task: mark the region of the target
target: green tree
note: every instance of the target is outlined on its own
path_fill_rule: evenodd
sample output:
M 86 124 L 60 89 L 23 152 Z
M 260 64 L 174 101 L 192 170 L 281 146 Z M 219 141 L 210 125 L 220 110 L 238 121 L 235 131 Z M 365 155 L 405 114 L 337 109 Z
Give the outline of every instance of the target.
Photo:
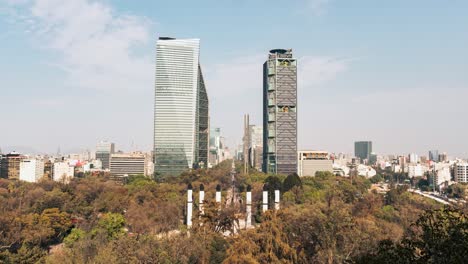
M 302 187 L 302 182 L 298 174 L 294 173 L 287 176 L 283 183 L 283 192 L 287 192 L 291 190 L 295 186 L 303 188 Z
M 102 216 L 98 223 L 97 228 L 93 232 L 98 233 L 102 232 L 106 235 L 108 239 L 114 239 L 120 237 L 125 234 L 124 225 L 125 227 L 125 219 L 121 214 L 115 213 L 107 213 Z

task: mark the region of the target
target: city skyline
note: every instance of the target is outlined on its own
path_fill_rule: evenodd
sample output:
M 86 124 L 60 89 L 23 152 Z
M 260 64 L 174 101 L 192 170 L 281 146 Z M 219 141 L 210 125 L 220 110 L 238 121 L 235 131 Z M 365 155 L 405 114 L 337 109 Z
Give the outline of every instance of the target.
M 427 154 L 429 150 L 436 149 L 454 156 L 468 157 L 468 142 L 461 140 L 468 130 L 466 122 L 457 122 L 458 117 L 468 114 L 463 100 L 468 94 L 468 78 L 464 72 L 468 65 L 463 47 L 468 43 L 465 22 L 466 3 L 428 3 L 424 1 L 386 3 L 384 7 L 378 7 L 367 1 L 357 1 L 353 6 L 361 6 L 362 19 L 354 17 L 349 26 L 342 22 L 351 21 L 347 11 L 351 6 L 341 1 L 322 1 L 324 5 L 315 5 L 310 1 L 296 1 L 280 21 L 274 22 L 275 30 L 262 30 L 264 23 L 254 19 L 254 12 L 266 7 L 264 2 L 214 4 L 211 0 L 197 3 L 201 8 L 212 5 L 213 19 L 223 18 L 227 21 L 215 24 L 207 18 L 197 19 L 198 31 L 190 27 L 196 15 L 190 13 L 191 3 L 181 10 L 186 16 L 172 25 L 173 17 L 163 14 L 178 4 L 160 2 L 139 4 L 124 3 L 120 1 L 94 2 L 78 0 L 67 1 L 58 9 L 51 0 L 22 1 L 2 0 L 0 8 L 0 40 L 4 42 L 0 55 L 5 59 L 0 64 L 4 86 L 2 98 L 5 109 L 15 109 L 14 114 L 3 116 L 0 147 L 5 151 L 10 146 L 28 147 L 40 152 L 54 153 L 59 145 L 63 151 L 91 148 L 102 139 L 107 139 L 126 151 L 133 144 L 144 150 L 152 150 L 152 101 L 154 90 L 154 47 L 157 36 L 197 37 L 201 39 L 205 51 L 201 58 L 208 90 L 211 95 L 212 126 L 222 128 L 232 148 L 242 137 L 242 114 L 249 113 L 253 124 L 261 125 L 262 65 L 266 51 L 278 47 L 292 47 L 299 61 L 298 92 L 300 109 L 298 149 L 325 149 L 331 152 L 353 153 L 353 142 L 364 138 L 375 142 L 374 151 L 379 154 L 406 153 Z M 242 22 L 229 10 L 234 5 L 246 15 Z M 250 22 L 248 31 L 231 28 L 221 31 L 226 22 L 237 29 Z M 72 11 L 85 16 L 71 19 L 65 15 Z M 411 12 L 420 7 L 424 16 L 413 17 Z M 293 28 L 284 38 L 276 36 L 286 28 Z M 273 16 L 281 11 L 274 7 L 267 7 Z M 91 56 L 98 48 L 100 56 Z M 90 23 L 95 24 L 95 29 L 90 29 Z M 353 32 L 351 26 L 360 26 Z

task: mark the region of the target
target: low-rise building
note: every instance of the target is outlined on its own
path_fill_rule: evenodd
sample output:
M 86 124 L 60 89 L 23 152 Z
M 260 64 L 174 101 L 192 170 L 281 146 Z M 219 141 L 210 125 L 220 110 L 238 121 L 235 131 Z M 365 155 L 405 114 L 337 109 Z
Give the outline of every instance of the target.
M 0 174 L 2 179 L 3 178 L 15 180 L 18 180 L 20 175 L 20 164 L 23 159 L 25 159 L 25 156 L 15 152 L 10 152 L 12 153 L 7 154 L 2 157 L 2 164 Z
M 136 153 L 124 154 L 120 153 L 111 155 L 110 166 L 110 172 L 113 177 L 124 177 L 132 175 L 145 175 L 147 170 L 146 169 L 146 162 L 147 160 L 144 154 L 139 152 L 134 152 Z
M 44 174 L 44 162 L 40 160 L 36 159 L 25 159 L 20 162 L 20 172 L 19 179 L 23 181 L 32 182 L 36 182 L 43 178 Z
M 326 171 L 333 172 L 333 161 L 328 159 L 328 152 L 324 151 L 298 151 L 298 175 L 302 177 L 303 176 L 315 176 L 316 172 L 321 171 Z

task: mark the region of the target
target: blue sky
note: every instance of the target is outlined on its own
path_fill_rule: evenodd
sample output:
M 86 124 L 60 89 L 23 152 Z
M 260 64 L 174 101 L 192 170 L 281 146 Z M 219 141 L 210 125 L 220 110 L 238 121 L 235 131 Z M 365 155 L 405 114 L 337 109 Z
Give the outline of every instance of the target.
M 430 149 L 439 149 L 455 156 L 468 157 L 467 123 L 468 108 L 465 104 L 468 93 L 468 1 L 404 0 L 384 1 L 358 0 L 292 0 L 288 1 L 264 0 L 135 1 L 123 0 L 0 0 L 0 80 L 2 115 L 0 126 L 0 148 L 27 147 L 40 151 L 55 152 L 59 145 L 63 151 L 76 151 L 87 148 L 93 149 L 97 140 L 104 139 L 112 140 L 123 150 L 139 149 L 150 150 L 152 146 L 155 41 L 159 35 L 201 39 L 201 61 L 210 98 L 211 125 L 222 128 L 231 145 L 240 142 L 243 113 L 250 113 L 252 122 L 261 124 L 261 66 L 271 48 L 292 48 L 299 61 L 299 148 L 304 149 L 323 149 L 335 152 L 352 152 L 354 140 L 372 140 L 377 153 L 425 153 Z

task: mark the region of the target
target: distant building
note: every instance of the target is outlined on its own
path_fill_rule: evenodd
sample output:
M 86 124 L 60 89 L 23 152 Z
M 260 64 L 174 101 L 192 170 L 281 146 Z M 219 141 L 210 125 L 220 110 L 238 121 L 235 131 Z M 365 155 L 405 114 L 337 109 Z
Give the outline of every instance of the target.
M 24 156 L 20 154 L 15 152 L 10 152 L 12 153 L 7 154 L 2 157 L 1 176 L 1 178 L 3 178 L 15 180 L 19 180 L 20 174 L 20 165 L 21 161 L 26 158 Z
M 459 163 L 454 165 L 454 177 L 457 182 L 462 183 L 468 183 L 468 163 Z
M 298 167 L 297 171 L 299 176 L 315 176 L 316 172 L 321 171 L 326 172 L 324 171 L 333 172 L 333 161 L 328 159 L 328 152 L 322 151 L 298 151 Z
M 263 168 L 263 172 L 273 174 L 287 174 L 297 173 L 298 160 L 297 157 L 297 60 L 293 57 L 292 50 L 278 49 L 270 50 L 267 61 L 263 64 Z
M 438 150 L 433 150 L 429 151 L 429 160 L 431 161 L 438 162 L 439 160 L 439 155 Z
M 436 185 L 438 188 L 447 187 L 449 182 L 451 181 L 451 176 L 450 167 L 447 166 L 447 167 L 440 168 L 440 169 L 436 171 L 435 177 L 435 181 Z
M 376 153 L 372 152 L 369 157 L 369 164 L 372 165 L 376 165 L 377 163 L 377 159 L 378 157 Z
M 67 162 L 55 162 L 53 165 L 53 180 L 56 181 L 67 183 L 69 183 L 72 178 L 73 180 L 74 174 L 74 167 L 70 166 Z
M 355 157 L 357 157 L 361 159 L 361 161 L 368 160 L 369 160 L 370 156 L 370 155 L 372 152 L 372 142 L 370 141 L 357 141 L 359 142 L 355 142 Z
M 415 164 L 419 162 L 419 158 L 417 154 L 413 153 L 409 154 L 409 162 Z
M 424 174 L 424 167 L 419 164 L 415 165 L 409 165 L 408 168 L 408 177 L 411 178 L 418 177 L 422 177 Z
M 161 177 L 165 175 L 178 175 L 188 169 L 208 166 L 209 134 L 209 106 L 208 97 L 200 64 L 200 39 L 179 39 L 164 37 L 160 37 L 156 44 L 156 67 L 155 90 L 154 133 L 154 153 L 155 173 Z
M 448 161 L 448 157 L 447 153 L 443 152 L 445 153 L 439 154 L 438 161 L 441 162 L 446 162 Z
M 20 162 L 20 174 L 19 179 L 23 181 L 32 182 L 36 182 L 43 178 L 44 176 L 44 162 L 40 160 L 36 159 L 25 159 Z
M 263 127 L 261 126 L 254 125 L 250 125 L 249 133 L 250 133 L 249 137 L 250 141 L 249 148 L 249 162 L 251 167 L 256 169 L 260 171 L 262 170 L 263 156 Z
M 365 164 L 359 164 L 356 168 L 357 171 L 357 175 L 362 176 L 368 178 L 370 178 L 376 175 L 376 171 L 372 167 L 364 165 Z
M 100 160 L 102 163 L 102 169 L 106 170 L 110 169 L 110 160 L 111 156 L 115 151 L 115 147 L 114 143 L 109 142 L 105 141 L 102 141 L 97 144 L 96 149 L 96 159 Z
M 122 177 L 134 175 L 146 175 L 146 158 L 144 154 L 140 153 L 123 154 L 119 153 L 120 154 L 113 154 L 111 157 L 110 171 L 112 176 L 120 178 Z

